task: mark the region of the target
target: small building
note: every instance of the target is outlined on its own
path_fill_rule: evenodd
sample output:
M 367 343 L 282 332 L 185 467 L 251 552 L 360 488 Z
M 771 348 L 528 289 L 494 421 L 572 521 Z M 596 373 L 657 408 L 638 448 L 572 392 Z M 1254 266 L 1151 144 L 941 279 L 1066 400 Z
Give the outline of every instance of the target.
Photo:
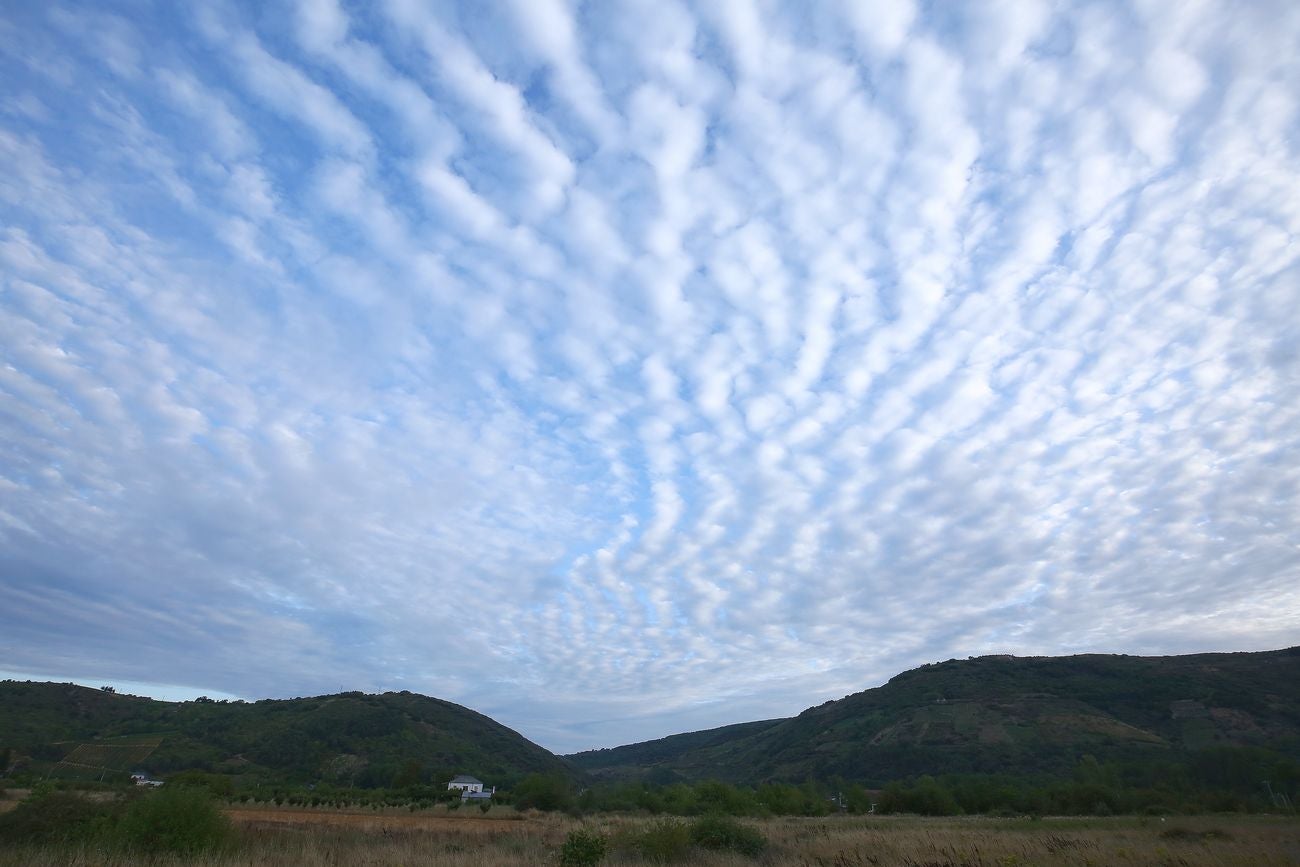
M 132 773 L 130 778 L 134 785 L 145 787 L 158 787 L 164 785 L 163 781 L 153 779 L 143 772 Z
M 447 788 L 449 791 L 454 790 L 458 790 L 462 793 L 462 797 L 468 793 L 482 793 L 484 788 L 484 783 L 476 778 L 466 775 L 456 775 L 448 784 Z

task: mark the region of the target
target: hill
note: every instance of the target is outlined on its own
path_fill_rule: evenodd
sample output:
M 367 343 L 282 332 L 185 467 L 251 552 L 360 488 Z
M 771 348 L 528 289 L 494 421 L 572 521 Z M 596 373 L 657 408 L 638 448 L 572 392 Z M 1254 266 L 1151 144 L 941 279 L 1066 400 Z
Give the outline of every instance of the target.
M 728 744 L 742 741 L 767 729 L 788 721 L 784 719 L 769 720 L 734 724 L 707 730 L 677 734 L 659 739 L 611 748 L 582 752 L 565 757 L 576 765 L 598 772 L 621 768 L 633 770 L 632 775 L 653 783 L 669 783 L 682 781 L 685 777 L 676 769 L 683 757 L 712 751 L 716 748 L 725 749 Z M 623 776 L 617 773 L 605 773 L 609 777 Z
M 409 692 L 370 695 L 357 692 L 286 700 L 165 702 L 69 684 L 0 681 L 0 750 L 46 769 L 63 759 L 59 771 L 95 777 L 95 767 L 119 773 L 142 767 L 155 775 L 193 768 L 257 779 L 298 782 L 325 780 L 365 786 L 387 786 L 399 782 L 426 782 L 459 772 L 470 773 L 500 786 L 532 773 L 580 776 L 568 763 L 486 716 L 456 704 Z
M 990 656 L 932 664 L 900 674 L 884 685 L 811 708 L 793 718 L 734 726 L 566 757 L 598 779 L 698 780 L 711 778 L 736 783 L 841 779 L 874 784 L 914 775 L 948 773 L 1065 774 L 1087 753 L 1100 761 L 1187 762 L 1214 746 L 1253 749 L 1295 761 L 1300 753 L 1300 647 L 1280 651 L 1157 657 L 1102 655 L 1035 657 Z

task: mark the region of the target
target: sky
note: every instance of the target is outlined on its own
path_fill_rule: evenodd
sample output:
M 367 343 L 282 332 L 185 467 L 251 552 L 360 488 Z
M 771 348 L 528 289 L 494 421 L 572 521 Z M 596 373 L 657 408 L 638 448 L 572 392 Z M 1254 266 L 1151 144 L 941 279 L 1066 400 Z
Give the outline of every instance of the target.
M 1300 11 L 1296 2 L 807 2 L 631 0 L 76 2 L 0 3 L 0 673 L 10 677 L 124 684 L 147 694 L 270 697 L 409 689 L 471 706 L 559 753 L 798 712 L 928 662 L 980 654 L 1165 653 L 1262 650 L 1300 643 Z

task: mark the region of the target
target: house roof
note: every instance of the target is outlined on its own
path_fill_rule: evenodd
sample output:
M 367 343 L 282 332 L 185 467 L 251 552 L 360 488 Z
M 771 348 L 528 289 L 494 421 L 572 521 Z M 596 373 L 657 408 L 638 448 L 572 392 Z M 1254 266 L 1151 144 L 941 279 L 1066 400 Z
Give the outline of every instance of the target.
M 449 782 L 454 783 L 478 784 L 482 785 L 482 781 L 474 777 L 466 775 L 457 775 Z

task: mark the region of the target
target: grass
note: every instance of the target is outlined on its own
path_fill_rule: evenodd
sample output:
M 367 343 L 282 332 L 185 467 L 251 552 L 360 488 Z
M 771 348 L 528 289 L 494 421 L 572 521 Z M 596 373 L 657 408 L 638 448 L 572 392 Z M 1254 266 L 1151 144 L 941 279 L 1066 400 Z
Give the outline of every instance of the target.
M 124 856 L 74 844 L 0 849 L 0 867 L 74 865 L 113 867 L 132 865 L 226 867 L 276 867 L 349 864 L 451 867 L 469 862 L 515 867 L 559 864 L 564 842 L 574 830 L 600 836 L 612 842 L 604 865 L 644 865 L 673 863 L 719 867 L 747 865 L 796 865 L 808 867 L 1060 867 L 1071 865 L 1163 865 L 1182 867 L 1300 865 L 1300 821 L 1274 816 L 1220 816 L 1157 818 L 1025 819 L 884 817 L 781 818 L 740 823 L 766 837 L 767 848 L 752 855 L 689 846 L 660 818 L 612 814 L 578 820 L 558 814 L 471 813 L 261 808 L 228 811 L 236 830 L 231 847 L 206 855 Z M 625 844 L 638 839 L 656 843 L 642 848 Z

